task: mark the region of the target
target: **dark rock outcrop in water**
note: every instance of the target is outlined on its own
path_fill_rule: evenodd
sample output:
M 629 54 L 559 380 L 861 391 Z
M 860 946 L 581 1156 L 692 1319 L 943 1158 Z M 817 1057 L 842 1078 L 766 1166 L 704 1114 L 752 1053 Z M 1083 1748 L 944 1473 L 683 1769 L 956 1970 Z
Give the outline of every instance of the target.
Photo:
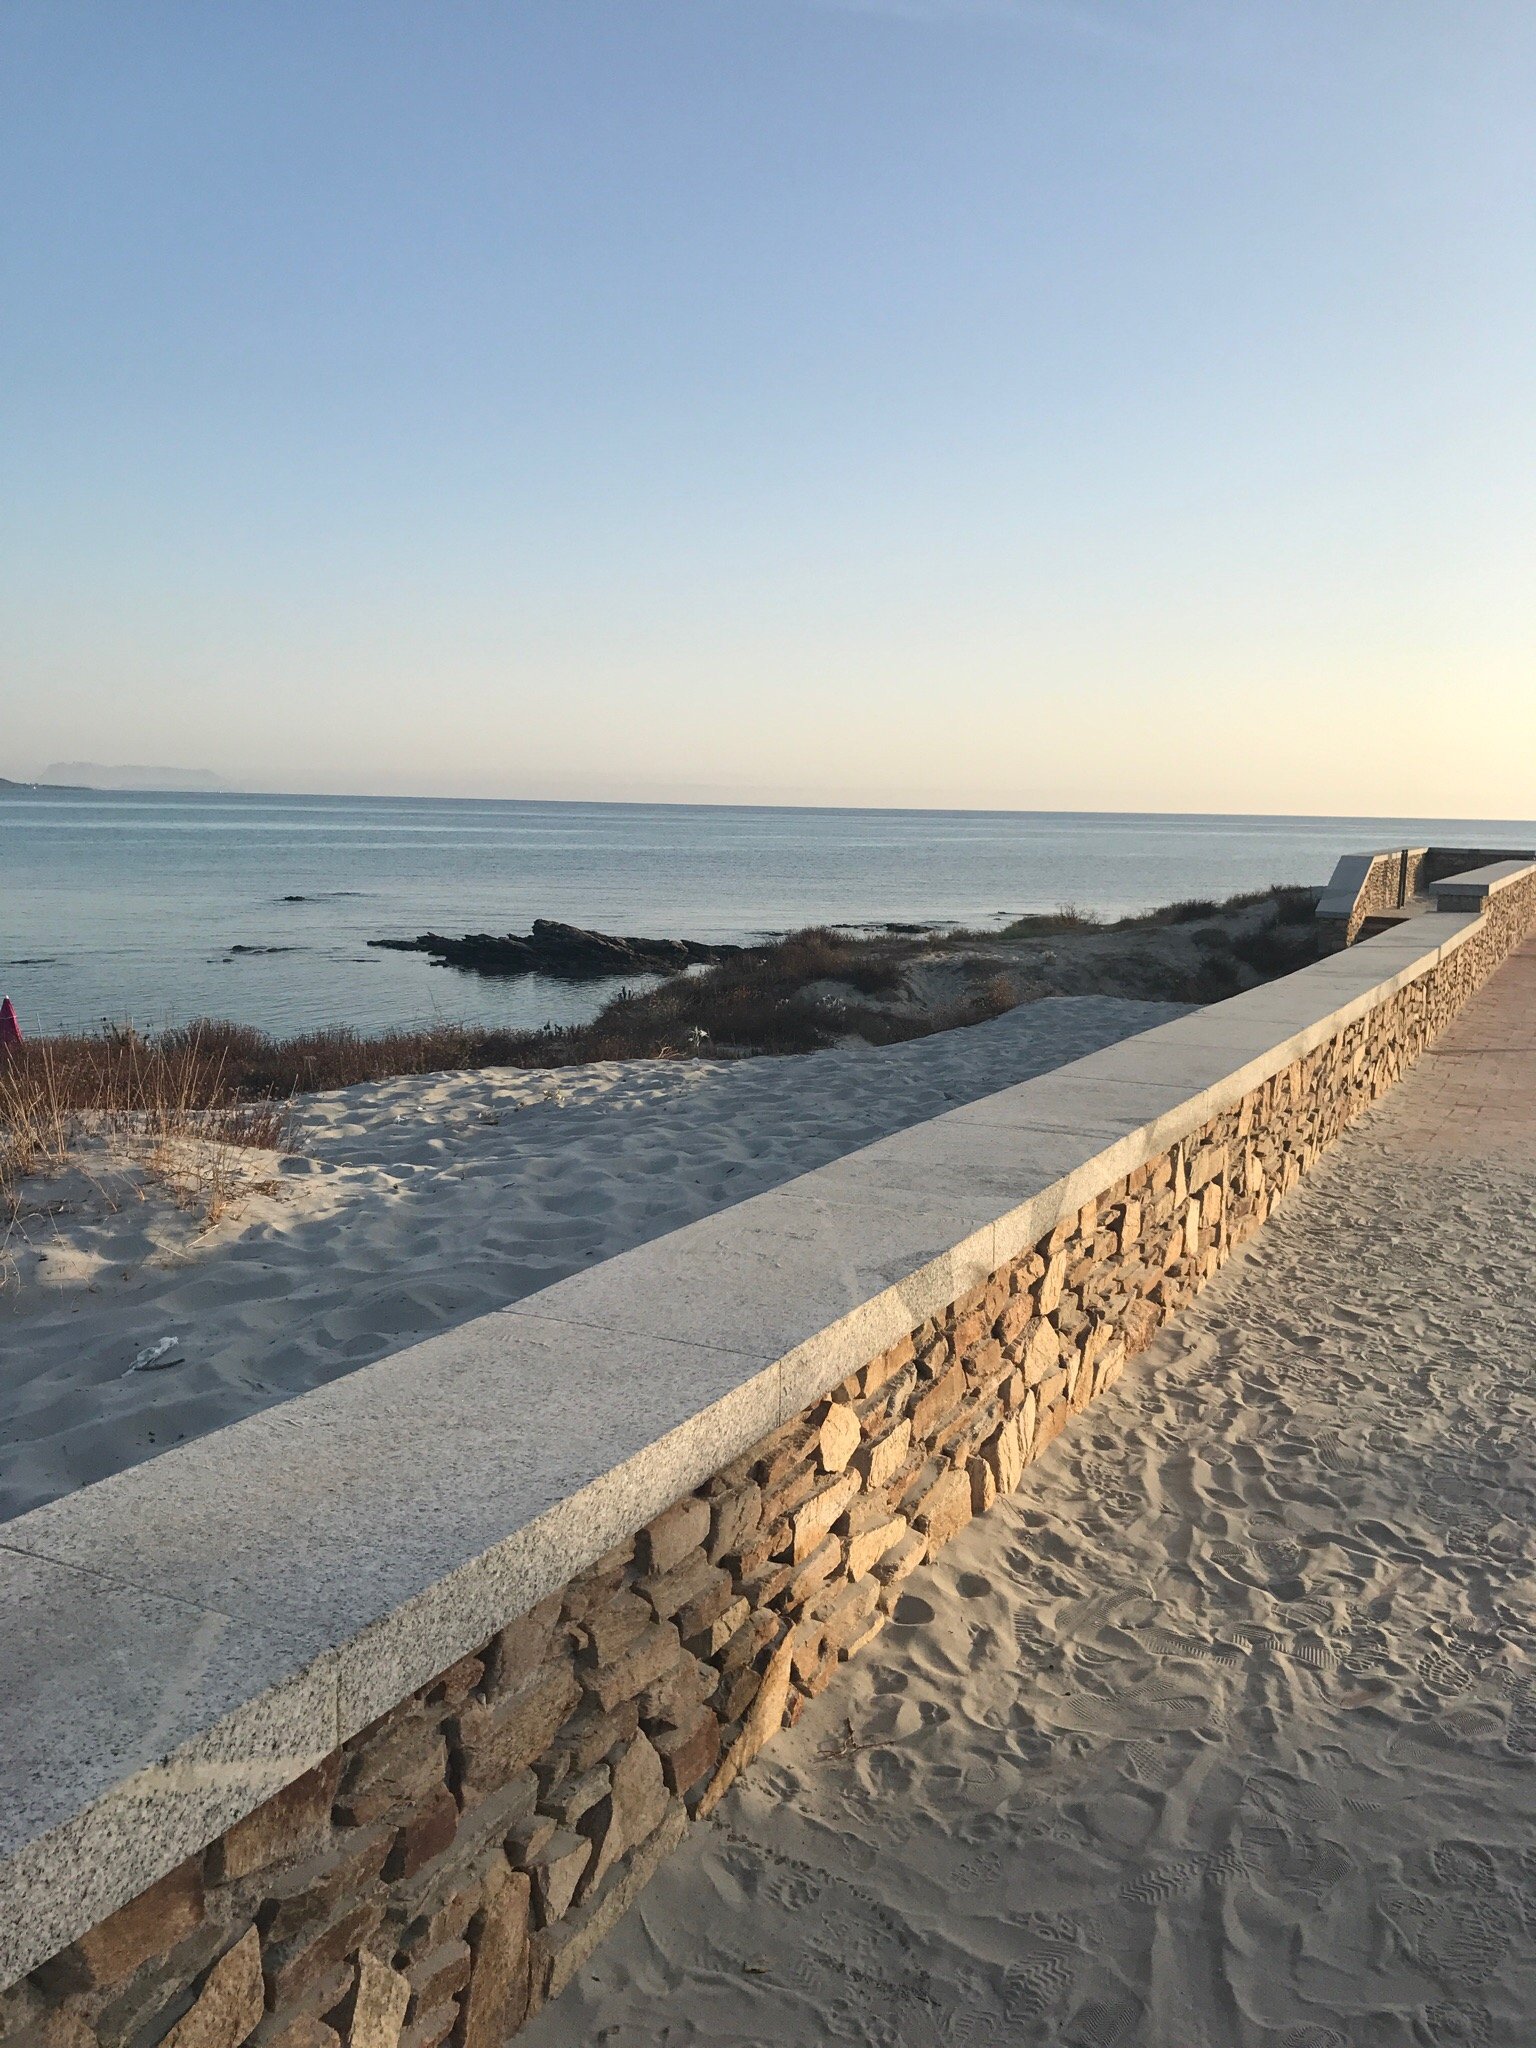
M 429 932 L 412 939 L 376 939 L 367 943 L 379 949 L 426 952 L 437 963 L 488 976 L 504 977 L 531 974 L 574 980 L 673 972 L 698 964 L 715 964 L 746 950 L 736 945 L 712 945 L 685 940 L 619 936 L 579 928 L 552 920 L 535 919 L 529 936 L 476 934 L 455 938 Z

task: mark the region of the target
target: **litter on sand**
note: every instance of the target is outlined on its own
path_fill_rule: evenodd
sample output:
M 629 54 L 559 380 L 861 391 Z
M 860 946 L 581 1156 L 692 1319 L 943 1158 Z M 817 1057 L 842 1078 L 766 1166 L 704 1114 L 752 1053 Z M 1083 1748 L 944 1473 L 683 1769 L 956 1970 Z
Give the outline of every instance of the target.
M 140 1372 L 164 1369 L 184 1362 L 183 1356 L 177 1355 L 180 1342 L 179 1336 L 171 1335 L 157 1341 L 139 1352 L 123 1377 Z

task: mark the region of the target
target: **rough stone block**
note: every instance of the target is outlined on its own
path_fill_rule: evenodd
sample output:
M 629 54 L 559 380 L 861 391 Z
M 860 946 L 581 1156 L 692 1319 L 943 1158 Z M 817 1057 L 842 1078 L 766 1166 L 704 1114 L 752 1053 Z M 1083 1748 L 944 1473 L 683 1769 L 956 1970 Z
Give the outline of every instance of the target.
M 1163 1319 L 1156 1305 L 1148 1300 L 1138 1300 L 1130 1305 L 1122 1320 L 1120 1333 L 1128 1355 L 1134 1355 L 1144 1349 L 1152 1341 Z
M 793 1519 L 792 1558 L 797 1565 L 810 1556 L 859 1492 L 862 1483 L 858 1473 L 847 1473 L 820 1491 L 797 1512 Z
M 708 1813 L 782 1725 L 789 1695 L 794 1647 L 793 1637 L 787 1633 L 773 1653 L 737 1739 L 719 1765 L 699 1806 L 700 1816 Z
M 190 1858 L 84 1935 L 53 1964 L 45 1967 L 45 1983 L 63 1990 L 112 1987 L 153 1957 L 164 1955 L 198 1927 L 205 1913 L 201 1856 Z
M 406 2014 L 407 2025 L 412 2024 L 450 1998 L 455 1998 L 469 1981 L 472 1959 L 468 1943 L 455 1939 L 440 1944 L 411 1965 L 405 1974 L 411 1991 L 411 2001 Z
M 823 1482 L 818 1463 L 811 1462 L 796 1467 L 782 1477 L 774 1487 L 764 1490 L 763 1517 L 765 1526 L 771 1526 L 793 1515 Z
M 234 1882 L 287 1859 L 309 1854 L 329 1836 L 331 1810 L 344 1760 L 339 1750 L 229 1829 L 212 1847 L 209 1866 L 214 1882 Z
M 717 1566 L 711 1565 L 701 1548 L 689 1554 L 669 1572 L 640 1582 L 639 1589 L 650 1604 L 657 1620 L 666 1622 L 719 1587 L 729 1588 L 729 1576 Z M 693 1627 L 681 1626 L 681 1634 L 693 1633 L 700 1622 Z
M 748 1599 L 743 1597 L 735 1599 L 699 1636 L 690 1640 L 690 1648 L 698 1655 L 711 1658 L 718 1656 L 748 1619 L 751 1611 Z
M 1060 1301 L 1068 1264 L 1067 1254 L 1059 1245 L 1055 1245 L 1045 1271 L 1038 1284 L 1035 1298 L 1038 1311 L 1042 1317 L 1053 1313 Z M 1057 1225 L 1058 1232 L 1064 1227 Z M 1067 1226 L 1069 1236 L 1071 1226 Z
M 881 1558 L 907 1535 L 909 1527 L 906 1517 L 900 1514 L 881 1519 L 848 1540 L 847 1571 L 851 1579 L 860 1579 L 873 1570 Z
M 578 1886 L 593 1856 L 593 1843 L 583 1834 L 559 1828 L 530 1860 L 528 1867 L 533 1899 L 541 1924 L 547 1925 L 563 1916 L 573 1901 Z
M 712 1566 L 715 1576 L 676 1615 L 675 1620 L 681 1635 L 686 1639 L 698 1637 L 730 1609 L 736 1597 L 734 1584 L 728 1572 Z
M 927 1539 L 921 1532 L 909 1529 L 908 1533 L 877 1561 L 873 1569 L 873 1576 L 884 1586 L 895 1586 L 924 1563 L 928 1554 Z
M 1227 1148 L 1223 1145 L 1207 1145 L 1198 1150 L 1190 1161 L 1187 1170 L 1187 1188 L 1191 1195 L 1204 1188 L 1212 1179 L 1226 1170 L 1227 1160 Z
M 562 1627 L 556 1631 L 550 1654 L 555 1654 L 561 1646 L 562 1638 L 571 1630 L 582 1631 L 593 1616 L 607 1606 L 624 1587 L 626 1576 L 624 1568 L 601 1570 L 594 1566 L 573 1580 L 565 1589 L 561 1609 Z
M 527 1614 L 501 1630 L 486 1651 L 484 1689 L 488 1698 L 518 1689 L 549 1655 L 561 1617 L 562 1598 L 557 1594 L 540 1603 Z
M 845 1402 L 831 1402 L 827 1407 L 818 1431 L 818 1453 L 822 1471 L 828 1474 L 838 1474 L 844 1471 L 860 1442 L 861 1430 L 858 1417 L 853 1408 Z
M 843 1547 L 841 1539 L 835 1536 L 827 1536 L 798 1568 L 791 1568 L 791 1575 L 784 1596 L 784 1604 L 793 1609 L 803 1605 L 843 1564 Z
M 1110 1344 L 1101 1355 L 1095 1367 L 1095 1393 L 1101 1392 L 1110 1387 L 1121 1377 L 1126 1361 L 1125 1346 L 1119 1342 Z
M 398 1829 L 384 1865 L 384 1875 L 387 1881 L 410 1879 L 445 1852 L 453 1840 L 458 1826 L 459 1806 L 452 1792 L 443 1784 L 432 1791 Z
M 886 1435 L 863 1446 L 856 1454 L 854 1460 L 855 1467 L 863 1476 L 869 1490 L 878 1490 L 890 1484 L 905 1463 L 911 1445 L 912 1427 L 910 1418 L 902 1418 Z
M 877 1609 L 871 1616 L 863 1628 L 846 1646 L 842 1654 L 849 1661 L 857 1656 L 874 1641 L 886 1626 L 889 1618 L 886 1613 Z
M 791 1674 L 794 1681 L 804 1687 L 812 1676 L 820 1670 L 826 1660 L 823 1626 L 818 1618 L 808 1616 L 796 1624 L 791 1635 Z
M 611 1662 L 625 1651 L 651 1623 L 654 1617 L 648 1600 L 622 1586 L 615 1590 L 604 1604 L 588 1616 L 582 1627 L 585 1640 L 584 1659 L 599 1665 Z
M 1038 1412 L 1042 1415 L 1055 1403 L 1065 1400 L 1067 1389 L 1067 1374 L 1061 1370 L 1055 1370 L 1045 1377 L 1034 1390 L 1037 1401 Z
M 347 1904 L 328 1924 L 287 1944 L 267 1944 L 262 1957 L 268 2007 L 275 2012 L 287 2007 L 297 2007 L 368 1939 L 383 1917 L 383 1904 L 372 1899 L 360 1904 Z
M 515 1867 L 525 1872 L 563 1824 L 554 1814 L 538 1811 L 519 1820 L 508 1831 L 504 1841 L 505 1850 Z
M 762 1521 L 763 1507 L 762 1489 L 754 1482 L 747 1481 L 732 1491 L 711 1500 L 711 1520 L 707 1552 L 710 1562 L 718 1564 L 728 1555 L 738 1553 L 757 1531 Z
M 466 1993 L 460 2002 L 461 2032 L 459 2048 L 502 2048 L 509 2035 L 524 2022 L 529 2002 L 529 1925 L 531 1880 L 524 1872 L 513 1872 L 502 1861 L 487 1880 L 484 1905 L 469 1929 L 468 1939 L 474 1965 Z
M 913 1335 L 909 1334 L 864 1368 L 860 1377 L 860 1389 L 863 1396 L 868 1397 L 879 1391 L 916 1356 Z
M 988 1336 L 967 1350 L 963 1359 L 968 1381 L 972 1388 L 984 1395 L 989 1395 L 994 1386 L 1005 1376 L 1009 1368 L 1001 1345 Z
M 456 2001 L 450 2001 L 437 2007 L 406 2027 L 402 2033 L 400 2048 L 439 2048 L 454 2030 L 458 2020 L 458 2006 Z
M 639 1704 L 642 1723 L 651 1731 L 652 1724 L 679 1726 L 690 1722 L 699 1704 L 711 1694 L 717 1682 L 717 1672 L 685 1649 L 672 1669 L 641 1695 Z
M 570 1663 L 562 1656 L 535 1669 L 488 1708 L 468 1701 L 454 1725 L 455 1753 L 462 1795 L 468 1805 L 488 1795 L 548 1749 L 556 1734 L 581 1700 L 581 1687 Z
M 661 1756 L 644 1734 L 637 1736 L 614 1764 L 611 1794 L 586 1817 L 582 1825 L 593 1854 L 580 1890 L 583 1898 L 596 1892 L 627 1851 L 653 1830 L 668 1802 Z
M 632 1738 L 638 1726 L 639 1712 L 636 1697 L 621 1701 L 606 1713 L 596 1702 L 588 1702 L 561 1727 L 552 1751 L 567 1754 L 571 1773 L 581 1776 L 616 1746 Z
M 655 1624 L 612 1664 L 587 1675 L 585 1682 L 604 1712 L 612 1711 L 622 1700 L 634 1698 L 674 1665 L 681 1654 L 681 1640 L 677 1628 L 670 1622 Z
M 911 1414 L 911 1423 L 914 1436 L 919 1439 L 927 1438 L 955 1411 L 969 1390 L 963 1365 L 957 1359 L 914 1404 Z
M 1060 1353 L 1060 1338 L 1057 1330 L 1051 1323 L 1042 1321 L 1036 1324 L 1025 1347 L 1020 1363 L 1026 1387 L 1035 1387 L 1056 1369 Z
M 1015 1416 L 1001 1426 L 989 1441 L 983 1453 L 991 1466 L 995 1491 L 1010 1494 L 1019 1484 L 1025 1462 L 1019 1419 Z
M 876 1609 L 880 1591 L 879 1582 L 870 1577 L 861 1581 L 838 1588 L 828 1601 L 825 1613 L 820 1617 L 826 1651 L 834 1655 L 845 1655 L 850 1642 L 862 1633 Z
M 269 2015 L 258 2026 L 250 2038 L 254 2048 L 340 2048 L 341 2037 L 337 2030 L 313 2014 L 302 2014 L 297 2016 Z
M 1042 1408 L 1038 1420 L 1030 1455 L 1032 1461 L 1040 1456 L 1062 1431 L 1072 1412 L 1063 1397 L 1048 1407 Z
M 680 1796 L 687 1792 L 717 1764 L 720 1751 L 720 1724 L 714 1713 L 702 1707 L 692 1727 L 666 1730 L 652 1739 L 661 1759 L 666 1785 L 673 1794 Z
M 965 1469 L 970 1482 L 972 1513 L 976 1516 L 987 1511 L 996 1500 L 998 1489 L 996 1472 L 984 1457 L 972 1457 L 968 1461 Z
M 930 1554 L 952 1538 L 972 1517 L 972 1495 L 970 1478 L 964 1471 L 947 1470 L 929 1488 L 916 1505 L 913 1521 L 926 1537 Z
M 231 1946 L 208 1973 L 190 2010 L 173 2026 L 165 2038 L 163 2048 L 239 2048 L 264 2015 L 264 1991 L 259 1934 L 253 1925 Z
M 349 1902 L 366 1893 L 380 1873 L 396 1831 L 388 1822 L 345 1832 L 324 1849 L 266 1879 L 267 1893 L 256 1916 L 265 1942 L 284 1946 L 330 1921 Z
M 688 1496 L 656 1518 L 641 1534 L 639 1549 L 642 1566 L 649 1576 L 656 1577 L 671 1571 L 691 1551 L 702 1546 L 709 1536 L 711 1513 L 709 1502 L 696 1496 Z
M 995 1327 L 995 1336 L 1006 1347 L 1015 1345 L 1024 1336 L 1035 1317 L 1034 1302 L 1026 1293 L 1011 1297 L 1002 1310 Z
M 415 1806 L 446 1778 L 447 1747 L 438 1721 L 418 1711 L 387 1723 L 379 1733 L 364 1733 L 348 1751 L 335 1807 L 336 1818 L 345 1825 L 366 1825 L 404 1807 Z
M 462 1939 L 482 1902 L 483 1884 L 470 1874 L 474 1863 L 450 1877 L 446 1869 L 441 1872 L 442 1888 L 432 1887 L 401 1935 L 395 1963 L 402 1968 L 445 1942 Z M 405 1896 L 391 1902 L 409 1911 Z
M 796 1567 L 788 1562 L 770 1564 L 760 1571 L 740 1581 L 742 1592 L 753 1609 L 758 1610 L 776 1603 L 790 1585 L 795 1576 Z
M 587 1811 L 607 1795 L 611 1787 L 611 1775 L 606 1764 L 598 1763 L 580 1775 L 564 1780 L 547 1803 L 549 1812 L 566 1828 L 576 1828 Z
M 712 1704 L 724 1730 L 728 1730 L 741 1720 L 750 1706 L 761 1683 L 761 1675 L 750 1664 L 725 1675 Z

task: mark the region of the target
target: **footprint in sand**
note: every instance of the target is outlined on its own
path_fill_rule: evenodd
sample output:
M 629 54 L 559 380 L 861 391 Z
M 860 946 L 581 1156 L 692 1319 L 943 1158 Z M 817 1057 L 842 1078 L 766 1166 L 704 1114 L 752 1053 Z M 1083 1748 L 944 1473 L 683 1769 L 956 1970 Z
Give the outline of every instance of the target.
M 1172 1631 L 1155 1627 L 1141 1627 L 1131 1631 L 1154 1654 L 1165 1657 L 1185 1657 L 1232 1667 L 1242 1667 L 1247 1660 L 1243 1651 L 1233 1646 L 1215 1643 L 1205 1639 L 1182 1636 Z
M 932 1623 L 936 1612 L 928 1601 L 915 1594 L 904 1594 L 898 1598 L 892 1617 L 893 1622 L 900 1626 L 914 1626 Z
M 955 1872 L 954 1882 L 964 1891 L 972 1892 L 995 1885 L 1002 1872 L 1002 1859 L 996 1854 L 988 1853 L 983 1855 L 970 1858 L 960 1865 Z
M 1185 1895 L 1199 1884 L 1224 1880 L 1238 1874 L 1243 1867 L 1239 1851 L 1229 1847 L 1210 1855 L 1194 1855 L 1158 1863 L 1120 1885 L 1118 1896 L 1127 1904 L 1142 1906 L 1159 1905 L 1173 1898 Z
M 1488 1981 L 1507 1954 L 1515 1929 L 1516 1913 L 1497 1898 L 1438 1897 L 1402 1889 L 1382 1893 L 1381 1908 L 1398 1932 L 1413 1962 L 1454 1992 L 1463 1987 L 1473 1991 Z
M 1138 2048 L 1144 2014 L 1140 2007 L 1124 2005 L 1113 2008 L 1094 2000 L 1083 2007 L 1073 2020 L 1064 2039 L 1064 2048 Z
M 1431 1866 L 1437 1880 L 1445 1887 L 1477 1893 L 1491 1894 L 1499 1890 L 1499 1881 L 1493 1859 L 1487 1849 L 1478 1844 L 1446 1839 L 1435 1845 L 1431 1853 Z
M 1424 2009 L 1422 2024 L 1423 2035 L 1432 2048 L 1490 2048 L 1492 2037 L 1492 2019 L 1487 2007 L 1460 2003 L 1432 2003 Z
M 1051 2009 L 1070 1994 L 1076 1979 L 1076 1964 L 1067 1955 L 1041 1955 L 1027 1958 L 1008 1967 L 1004 1974 L 1010 2019 L 1037 2019 L 1045 2017 Z

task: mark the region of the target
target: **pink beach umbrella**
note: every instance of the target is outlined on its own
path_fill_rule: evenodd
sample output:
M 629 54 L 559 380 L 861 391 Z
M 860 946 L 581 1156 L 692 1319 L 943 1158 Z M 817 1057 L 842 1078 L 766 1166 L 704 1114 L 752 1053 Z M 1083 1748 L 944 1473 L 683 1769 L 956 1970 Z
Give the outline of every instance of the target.
M 0 1001 L 0 1052 L 7 1052 L 12 1047 L 22 1044 L 22 1034 L 11 998 L 7 997 Z

